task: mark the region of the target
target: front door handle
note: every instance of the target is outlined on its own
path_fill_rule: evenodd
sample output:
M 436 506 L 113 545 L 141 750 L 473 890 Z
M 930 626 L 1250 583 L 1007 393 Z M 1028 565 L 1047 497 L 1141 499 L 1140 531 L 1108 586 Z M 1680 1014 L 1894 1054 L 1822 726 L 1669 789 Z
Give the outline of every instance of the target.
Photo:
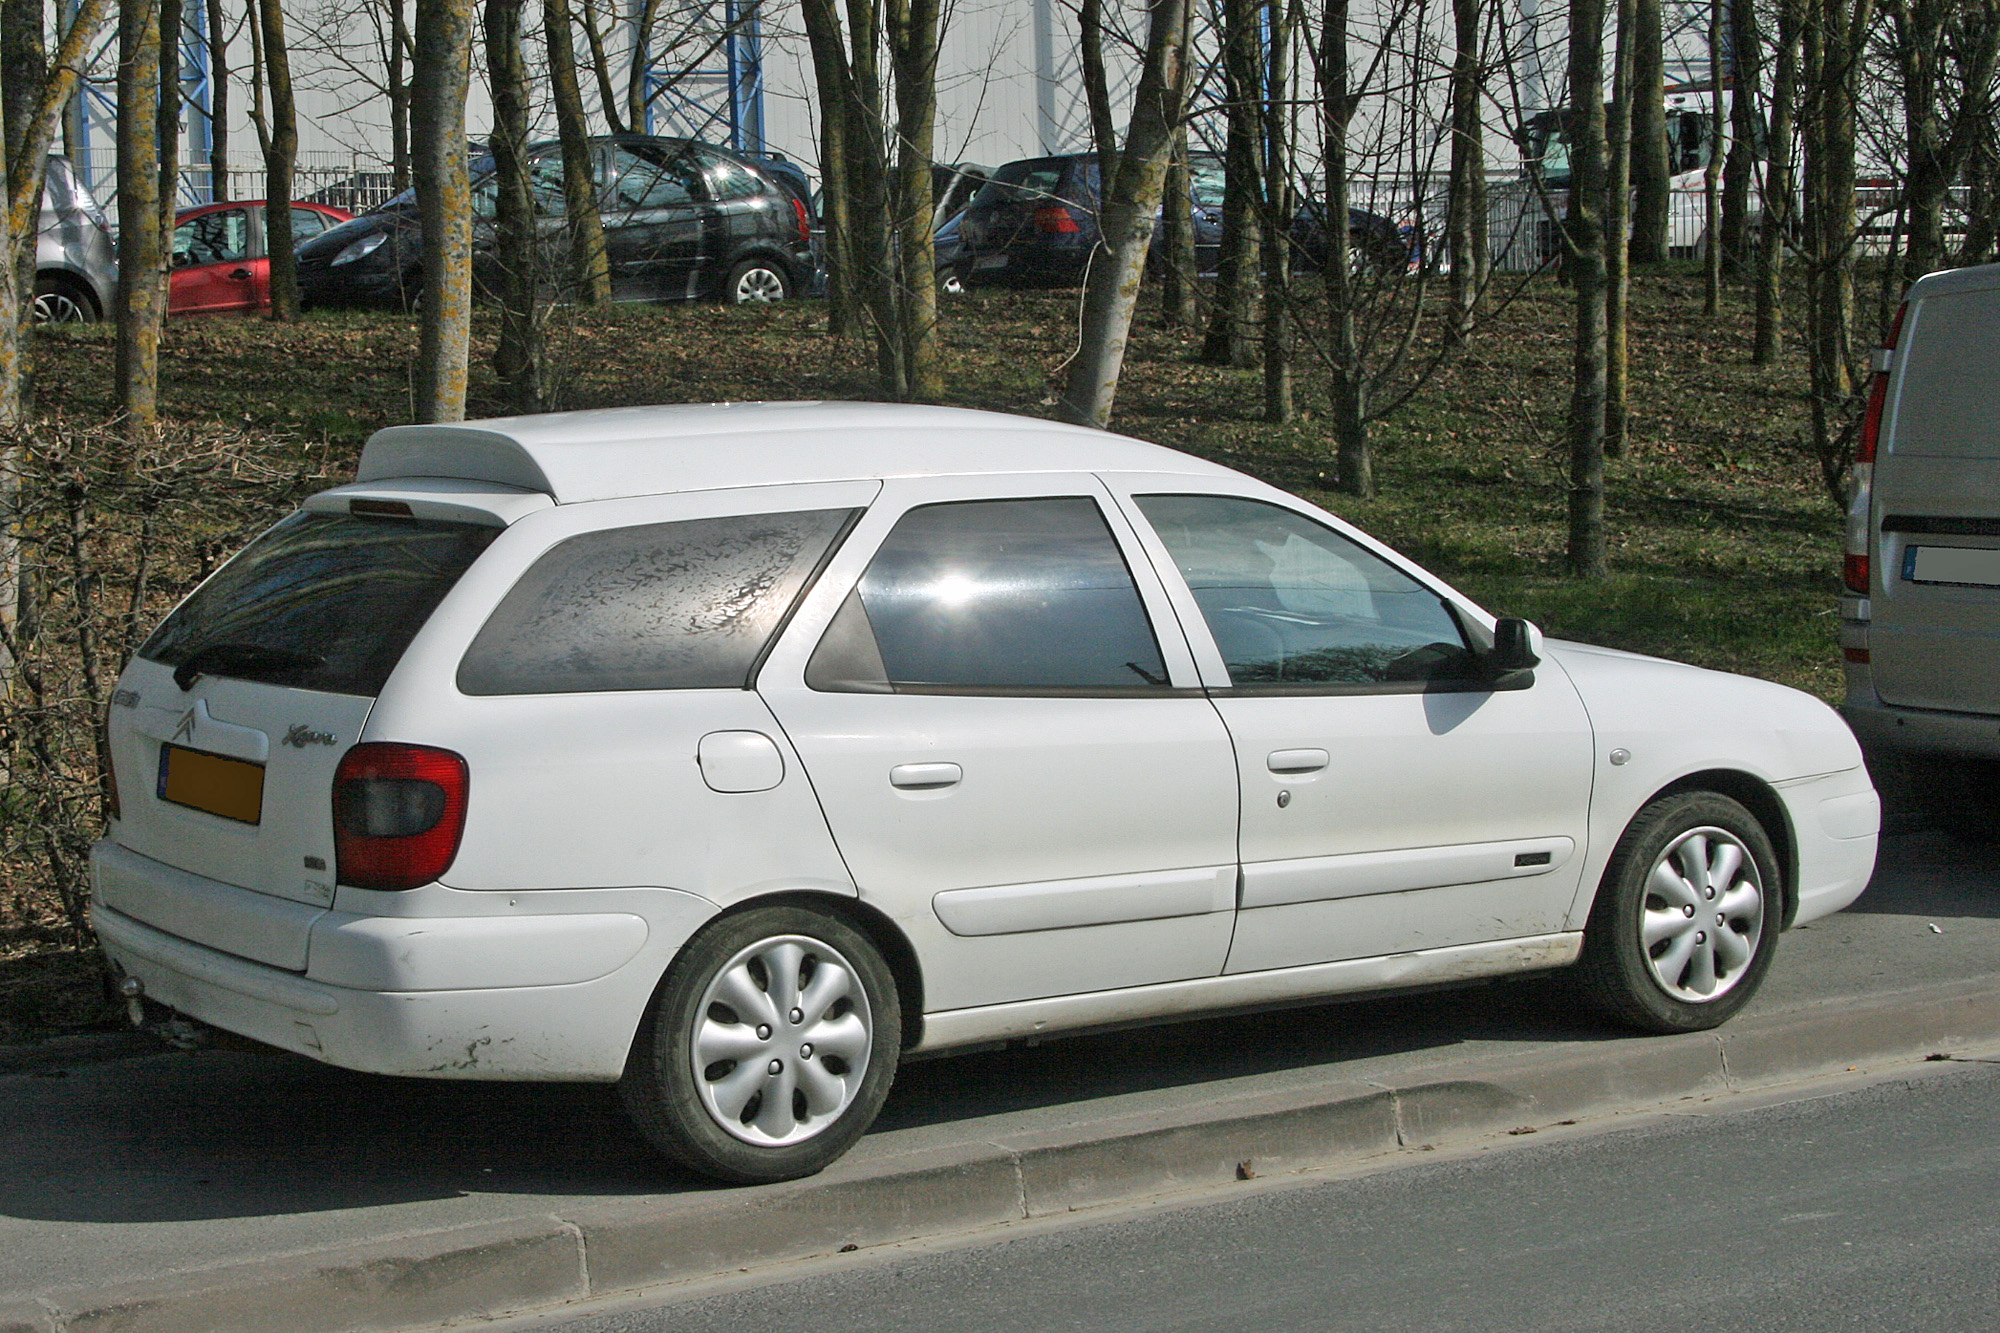
M 1272 773 L 1291 774 L 1312 772 L 1325 768 L 1331 760 L 1328 751 L 1316 747 L 1273 751 L 1267 756 L 1267 766 Z
M 251 270 L 244 268 L 239 268 L 229 272 L 228 277 L 234 280 L 244 281 L 249 279 L 253 276 Z
M 962 779 L 962 770 L 959 764 L 946 762 L 899 764 L 890 770 L 889 778 L 892 785 L 900 789 L 911 790 L 937 789 L 957 784 Z

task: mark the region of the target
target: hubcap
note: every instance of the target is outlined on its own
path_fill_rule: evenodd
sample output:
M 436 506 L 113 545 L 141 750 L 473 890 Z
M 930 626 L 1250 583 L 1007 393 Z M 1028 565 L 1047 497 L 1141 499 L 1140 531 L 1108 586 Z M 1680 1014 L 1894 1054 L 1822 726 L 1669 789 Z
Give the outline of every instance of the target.
M 741 275 L 735 287 L 734 298 L 737 303 L 769 303 L 782 300 L 785 294 L 784 283 L 777 273 L 765 268 L 752 268 Z
M 730 1135 L 756 1146 L 777 1147 L 809 1140 L 837 1120 L 859 1092 L 872 1050 L 872 1017 L 864 989 L 850 961 L 822 941 L 790 935 L 765 939 L 739 952 L 714 976 L 702 999 L 688 1049 L 696 1085 L 707 1113 Z
M 1662 854 L 1648 875 L 1640 923 L 1642 942 L 1655 979 L 1668 994 L 1682 1001 L 1697 1003 L 1715 1000 L 1738 984 L 1757 950 L 1763 928 L 1762 886 L 1755 860 L 1743 842 L 1725 829 L 1709 826 L 1682 833 Z
M 66 292 L 58 290 L 40 293 L 33 298 L 32 316 L 34 323 L 51 324 L 80 324 L 89 322 L 88 313 L 80 302 Z

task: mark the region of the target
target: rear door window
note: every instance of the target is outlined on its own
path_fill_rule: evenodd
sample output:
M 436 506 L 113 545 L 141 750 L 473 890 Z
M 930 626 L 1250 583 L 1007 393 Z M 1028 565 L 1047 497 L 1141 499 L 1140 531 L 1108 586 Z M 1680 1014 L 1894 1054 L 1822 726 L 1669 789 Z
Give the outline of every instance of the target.
M 176 668 L 340 694 L 374 696 L 442 598 L 500 530 L 473 523 L 300 512 L 274 526 L 200 586 L 141 647 L 139 656 Z
M 1128 566 L 1096 503 L 1085 496 L 947 503 L 915 508 L 900 519 L 831 625 L 808 666 L 806 683 L 814 689 L 849 692 L 1126 694 L 1166 688 L 1167 670 Z
M 746 687 L 752 670 L 793 604 L 856 511 L 842 509 L 717 517 L 612 529 L 571 537 L 546 552 L 506 595 L 469 648 L 458 670 L 458 687 L 469 696 Z

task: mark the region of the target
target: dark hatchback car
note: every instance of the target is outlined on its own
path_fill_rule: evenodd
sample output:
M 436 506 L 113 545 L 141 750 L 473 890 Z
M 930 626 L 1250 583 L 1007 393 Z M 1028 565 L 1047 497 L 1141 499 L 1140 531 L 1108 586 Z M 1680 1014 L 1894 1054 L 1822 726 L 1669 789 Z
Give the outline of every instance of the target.
M 998 168 L 956 221 L 952 275 L 973 286 L 1067 285 L 1081 282 L 1088 258 L 1099 240 L 1100 176 L 1097 154 L 1070 154 L 1015 161 Z M 1205 273 L 1214 270 L 1221 241 L 1224 176 L 1222 160 L 1217 154 L 1195 153 L 1190 158 L 1193 225 L 1197 266 Z M 1409 244 L 1391 220 L 1360 209 L 1349 209 L 1349 237 L 1358 263 L 1386 271 L 1408 264 Z M 1319 206 L 1308 203 L 1295 214 L 1292 234 L 1299 267 L 1316 268 L 1327 250 Z
M 801 200 L 756 164 L 721 147 L 683 139 L 622 134 L 592 139 L 593 163 L 615 299 L 639 301 L 711 297 L 734 303 L 775 301 L 804 291 L 813 271 L 809 218 Z M 422 283 L 419 220 L 414 192 L 407 192 L 298 248 L 300 297 L 307 306 L 407 305 L 417 300 Z M 550 141 L 531 147 L 531 173 L 546 271 L 559 287 L 567 250 L 561 145 Z M 493 254 L 497 185 L 491 157 L 481 156 L 473 165 L 475 279 L 487 292 L 497 288 L 498 266 Z

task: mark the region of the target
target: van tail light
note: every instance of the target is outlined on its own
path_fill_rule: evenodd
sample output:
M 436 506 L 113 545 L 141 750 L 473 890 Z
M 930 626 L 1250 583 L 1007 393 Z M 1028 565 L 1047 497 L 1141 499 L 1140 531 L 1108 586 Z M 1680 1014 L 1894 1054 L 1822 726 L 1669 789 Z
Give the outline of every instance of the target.
M 805 203 L 794 194 L 790 199 L 795 213 L 798 232 L 798 240 L 801 247 L 809 246 L 811 241 L 810 221 Z
M 470 772 L 463 757 L 449 750 L 398 743 L 366 743 L 351 748 L 341 760 L 334 779 L 332 799 L 338 883 L 354 887 L 377 890 L 408 890 L 437 880 L 451 864 L 460 845 L 466 814 Z
M 1890 359 L 1898 343 L 1907 310 L 1906 302 L 1898 310 L 1884 342 L 1878 366 L 1871 379 L 1852 475 L 1852 496 L 1847 515 L 1843 579 L 1847 590 L 1865 596 L 1870 590 L 1871 569 L 1869 516 L 1872 505 L 1872 471 L 1879 443 L 1891 368 Z
M 1058 204 L 1050 204 L 1037 209 L 1033 216 L 1036 231 L 1047 234 L 1079 234 L 1081 229 L 1068 207 Z

